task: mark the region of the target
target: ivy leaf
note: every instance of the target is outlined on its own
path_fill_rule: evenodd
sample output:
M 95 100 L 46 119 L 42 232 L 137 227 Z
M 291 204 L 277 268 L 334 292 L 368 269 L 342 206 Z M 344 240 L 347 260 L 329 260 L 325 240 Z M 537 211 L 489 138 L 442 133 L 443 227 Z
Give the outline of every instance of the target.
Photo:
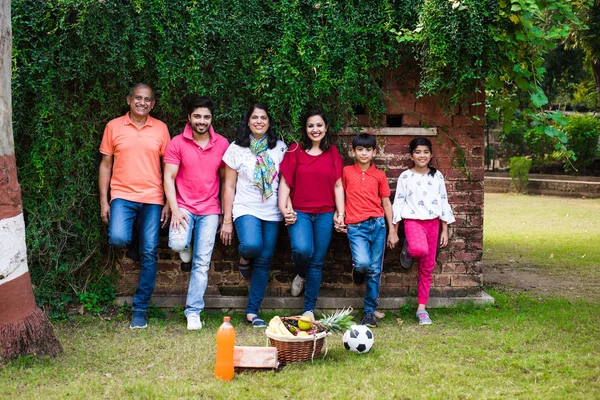
M 553 137 L 557 136 L 558 132 L 559 131 L 555 128 L 551 126 L 546 126 L 544 129 L 544 134 L 545 134 L 549 137 Z
M 549 112 L 548 111 L 547 116 L 555 122 L 563 126 L 567 124 L 568 122 L 567 118 L 560 110 L 556 110 L 556 111 Z
M 531 94 L 531 100 L 535 107 L 539 108 L 548 103 L 548 99 L 540 87 L 536 87 L 534 91 L 535 92 Z

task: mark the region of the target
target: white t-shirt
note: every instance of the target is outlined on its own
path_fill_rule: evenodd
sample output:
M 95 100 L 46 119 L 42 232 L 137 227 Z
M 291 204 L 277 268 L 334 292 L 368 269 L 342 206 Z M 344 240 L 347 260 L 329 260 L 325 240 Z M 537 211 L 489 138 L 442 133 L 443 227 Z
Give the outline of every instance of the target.
M 236 186 L 236 192 L 233 204 L 233 220 L 244 215 L 251 215 L 266 221 L 281 221 L 283 218 L 278 207 L 278 198 L 279 174 L 280 164 L 287 150 L 285 143 L 278 140 L 276 146 L 272 149 L 268 149 L 267 152 L 275 164 L 277 175 L 272 184 L 273 193 L 272 196 L 263 202 L 262 194 L 258 187 L 253 183 L 254 171 L 256 163 L 256 155 L 252 154 L 250 148 L 238 146 L 235 142 L 232 142 L 223 156 L 223 161 L 238 174 Z
M 393 224 L 403 219 L 429 220 L 439 218 L 449 224 L 453 223 L 455 219 L 447 198 L 447 193 L 444 178 L 441 172 L 437 171 L 433 177 L 428 174 L 421 174 L 413 172 L 409 169 L 400 174 L 397 182 L 396 193 L 393 205 Z

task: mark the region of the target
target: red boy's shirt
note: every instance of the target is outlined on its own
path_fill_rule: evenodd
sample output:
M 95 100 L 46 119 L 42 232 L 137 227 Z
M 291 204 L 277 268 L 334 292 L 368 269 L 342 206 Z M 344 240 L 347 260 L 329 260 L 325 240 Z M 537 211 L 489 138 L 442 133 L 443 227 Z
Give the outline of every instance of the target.
M 373 163 L 367 171 L 362 171 L 356 163 L 354 165 L 344 167 L 342 174 L 342 181 L 346 196 L 345 208 L 346 212 L 346 216 L 345 220 L 346 224 L 352 224 L 361 222 L 373 217 L 383 217 L 385 214 L 381 200 L 384 197 L 389 197 L 391 193 L 387 179 L 384 173 L 376 168 Z

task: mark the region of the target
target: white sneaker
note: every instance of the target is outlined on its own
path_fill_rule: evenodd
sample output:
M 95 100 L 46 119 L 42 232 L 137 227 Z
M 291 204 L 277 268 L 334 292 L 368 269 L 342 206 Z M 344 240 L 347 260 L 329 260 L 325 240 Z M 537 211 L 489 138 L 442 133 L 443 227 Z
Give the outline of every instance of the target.
M 304 289 L 305 283 L 305 278 L 303 278 L 298 275 L 296 275 L 292 282 L 291 289 L 291 294 L 293 297 L 297 297 L 301 295 Z
M 303 316 L 307 316 L 311 318 L 313 320 L 315 320 L 314 316 L 314 312 L 309 310 L 307 311 L 306 311 L 301 315 Z
M 202 323 L 198 314 L 192 313 L 187 316 L 187 329 L 190 330 L 200 330 L 202 327 Z
M 187 263 L 191 262 L 192 258 L 192 251 L 191 247 L 189 247 L 183 251 L 179 253 L 180 258 L 182 262 Z

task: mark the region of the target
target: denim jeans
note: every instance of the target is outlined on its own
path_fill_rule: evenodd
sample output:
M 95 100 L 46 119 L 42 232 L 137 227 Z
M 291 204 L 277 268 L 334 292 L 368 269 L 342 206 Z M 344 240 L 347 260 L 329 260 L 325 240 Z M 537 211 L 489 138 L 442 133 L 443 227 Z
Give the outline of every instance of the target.
M 249 295 L 246 311 L 247 314 L 258 314 L 265 293 L 269 278 L 271 265 L 280 227 L 280 221 L 265 221 L 251 215 L 244 215 L 235 219 L 235 224 L 236 230 L 240 243 L 238 249 L 240 256 L 247 260 L 252 260 L 252 272 Z
M 333 212 L 316 214 L 297 211 L 297 218 L 296 222 L 288 227 L 292 250 L 292 258 L 295 264 L 298 275 L 306 278 L 305 287 L 305 294 L 303 311 L 313 311 L 316 305 L 321 283 L 323 263 L 333 232 Z
M 348 237 L 350 244 L 353 259 L 354 269 L 358 272 L 366 274 L 366 293 L 364 299 L 364 312 L 374 312 L 378 304 L 377 300 L 379 293 L 381 272 L 386 240 L 386 225 L 383 217 L 377 218 L 370 218 L 364 221 L 354 224 L 348 224 Z
M 179 209 L 189 217 L 189 224 L 186 229 L 182 228 L 177 230 L 170 228 L 169 233 L 169 247 L 174 251 L 179 252 L 192 247 L 192 267 L 188 289 L 186 303 L 186 308 L 184 313 L 186 317 L 193 313 L 200 315 L 205 306 L 204 297 L 208 282 L 208 273 L 215 242 L 215 238 L 218 227 L 219 220 L 219 216 L 215 214 L 202 216 L 193 214 L 184 209 Z
M 155 204 L 145 204 L 117 198 L 111 201 L 108 240 L 110 245 L 119 248 L 124 248 L 131 245 L 134 222 L 137 226 L 139 237 L 140 274 L 136 291 L 133 298 L 133 311 L 146 311 L 155 286 L 158 256 L 157 252 L 162 206 Z

